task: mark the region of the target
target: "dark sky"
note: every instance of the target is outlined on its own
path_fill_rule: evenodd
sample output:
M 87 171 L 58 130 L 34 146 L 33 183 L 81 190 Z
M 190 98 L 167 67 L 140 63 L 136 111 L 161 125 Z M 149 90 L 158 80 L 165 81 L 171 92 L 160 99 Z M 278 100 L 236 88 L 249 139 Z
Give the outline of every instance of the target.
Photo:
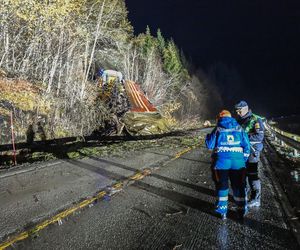
M 235 97 L 236 100 L 246 99 L 253 110 L 267 116 L 300 113 L 300 4 L 300 0 L 160 0 L 125 0 L 129 11 L 129 18 L 137 34 L 145 31 L 146 24 L 150 26 L 153 35 L 159 27 L 166 38 L 172 37 L 176 43 L 192 61 L 196 66 L 206 71 L 216 62 L 221 62 L 235 68 L 241 76 L 242 91 Z M 229 101 L 227 107 L 233 104 Z

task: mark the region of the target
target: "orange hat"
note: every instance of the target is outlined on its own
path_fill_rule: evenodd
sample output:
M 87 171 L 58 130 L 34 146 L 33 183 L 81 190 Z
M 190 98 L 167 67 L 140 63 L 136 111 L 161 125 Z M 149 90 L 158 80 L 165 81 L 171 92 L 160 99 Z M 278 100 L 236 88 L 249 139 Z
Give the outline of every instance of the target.
M 222 110 L 219 114 L 218 116 L 219 118 L 226 117 L 231 117 L 231 113 L 227 110 Z

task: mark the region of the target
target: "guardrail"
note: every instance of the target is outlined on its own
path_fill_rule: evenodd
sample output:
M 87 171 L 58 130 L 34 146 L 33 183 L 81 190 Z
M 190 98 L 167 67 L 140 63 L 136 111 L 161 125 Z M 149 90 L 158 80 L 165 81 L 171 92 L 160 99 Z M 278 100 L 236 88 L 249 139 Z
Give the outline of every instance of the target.
M 283 131 L 267 123 L 265 123 L 265 126 L 266 128 L 271 134 L 275 139 L 275 141 L 277 140 L 279 141 L 281 146 L 284 146 L 285 144 L 294 149 L 293 154 L 293 156 L 298 157 L 300 154 L 299 155 L 300 149 L 300 136 L 290 133 Z

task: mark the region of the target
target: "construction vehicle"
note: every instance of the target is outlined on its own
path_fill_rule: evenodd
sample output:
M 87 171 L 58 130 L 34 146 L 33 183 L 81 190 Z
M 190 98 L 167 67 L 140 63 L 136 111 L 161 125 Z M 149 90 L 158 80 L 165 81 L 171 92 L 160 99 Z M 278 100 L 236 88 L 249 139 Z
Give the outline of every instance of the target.
M 114 113 L 119 121 L 114 123 L 119 125 L 117 127 L 125 128 L 127 133 L 134 135 L 139 135 L 158 134 L 168 132 L 169 128 L 166 120 L 161 115 L 156 107 L 149 101 L 140 85 L 132 81 L 121 79 L 120 74 L 114 73 L 118 71 L 108 71 L 115 74 L 108 75 L 104 78 L 99 79 L 100 97 Z M 117 129 L 117 130 L 117 134 L 123 133 Z M 116 120 L 115 115 L 113 120 Z

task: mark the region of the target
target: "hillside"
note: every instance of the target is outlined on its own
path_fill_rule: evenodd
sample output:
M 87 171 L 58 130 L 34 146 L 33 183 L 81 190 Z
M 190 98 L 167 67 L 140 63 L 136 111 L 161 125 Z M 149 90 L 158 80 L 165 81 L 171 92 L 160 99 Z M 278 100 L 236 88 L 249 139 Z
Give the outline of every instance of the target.
M 206 81 L 191 74 L 180 52 L 173 40 L 166 40 L 159 29 L 153 37 L 150 27 L 146 27 L 145 33 L 134 36 L 132 27 L 127 17 L 127 12 L 125 1 L 121 0 L 108 1 L 104 0 L 49 1 L 7 0 L 0 10 L 0 31 L 2 35 L 0 39 L 0 66 L 1 74 L 0 115 L 3 127 L 7 126 L 6 122 L 10 112 L 14 112 L 18 138 L 22 139 L 26 138 L 26 132 L 31 125 L 37 132 L 41 126 L 46 139 L 70 136 L 88 135 L 97 130 L 102 130 L 117 113 L 100 98 L 96 83 L 96 74 L 99 68 L 112 69 L 122 72 L 126 79 L 139 83 L 153 104 L 174 123 L 178 123 L 184 119 L 202 119 L 209 113 L 209 101 L 211 101 L 212 89 Z

